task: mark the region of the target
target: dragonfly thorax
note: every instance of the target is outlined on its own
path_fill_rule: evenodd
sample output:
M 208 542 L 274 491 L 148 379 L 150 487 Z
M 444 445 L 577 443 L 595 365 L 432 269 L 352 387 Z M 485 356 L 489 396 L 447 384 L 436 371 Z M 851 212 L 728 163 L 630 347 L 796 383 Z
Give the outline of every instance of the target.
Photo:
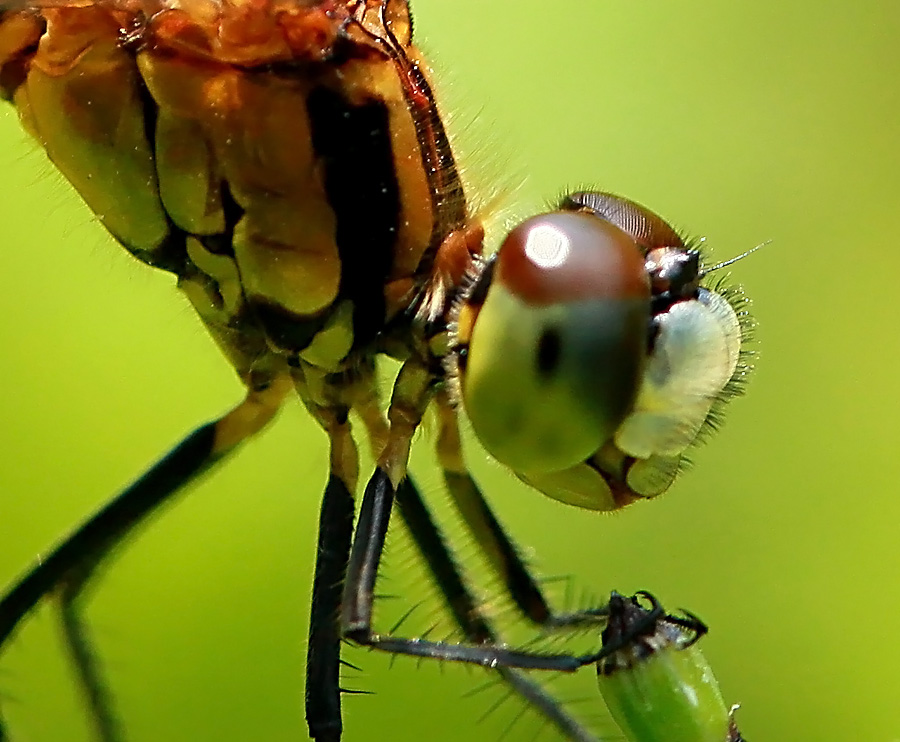
M 239 374 L 286 360 L 336 373 L 357 363 L 357 357 L 378 351 L 383 336 L 408 337 L 416 319 L 444 316 L 453 284 L 463 278 L 467 265 L 438 273 L 441 247 L 454 232 L 464 234 L 465 260 L 480 251 L 480 230 L 467 217 L 464 197 L 431 91 L 410 39 L 410 23 L 404 2 L 377 7 L 366 3 L 145 3 L 118 0 L 6 13 L 3 21 L 8 43 L 0 57 L 4 95 L 15 103 L 24 124 L 114 237 L 142 261 L 175 273 L 182 289 Z

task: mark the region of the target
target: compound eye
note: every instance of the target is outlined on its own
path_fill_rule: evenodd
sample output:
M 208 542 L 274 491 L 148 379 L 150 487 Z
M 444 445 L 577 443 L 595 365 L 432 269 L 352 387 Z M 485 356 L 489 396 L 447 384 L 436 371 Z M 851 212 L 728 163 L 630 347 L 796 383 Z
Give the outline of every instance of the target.
M 499 251 L 497 268 L 499 281 L 511 292 L 523 301 L 534 306 L 554 304 L 582 300 L 643 298 L 649 296 L 648 280 L 642 255 L 634 240 L 620 228 L 589 213 L 554 212 L 531 218 L 510 232 Z
M 632 238 L 616 226 L 590 213 L 554 212 L 533 217 L 512 230 L 500 248 L 489 288 L 471 329 L 466 369 L 460 380 L 463 402 L 477 436 L 492 455 L 519 473 L 557 471 L 583 461 L 611 437 L 631 409 L 638 390 L 645 359 L 650 308 L 650 288 L 642 253 Z

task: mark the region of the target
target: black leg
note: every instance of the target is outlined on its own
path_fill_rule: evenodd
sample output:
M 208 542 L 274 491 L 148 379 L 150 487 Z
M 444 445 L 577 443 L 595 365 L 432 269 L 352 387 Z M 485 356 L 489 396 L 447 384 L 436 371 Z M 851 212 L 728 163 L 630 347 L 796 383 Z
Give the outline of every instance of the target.
M 477 601 L 466 584 L 449 546 L 434 520 L 412 479 L 407 477 L 400 485 L 396 494 L 396 499 L 400 514 L 408 528 L 417 549 L 440 591 L 455 622 L 467 640 L 473 643 L 496 643 L 497 638 L 490 624 L 480 611 Z
M 341 622 L 344 635 L 358 641 L 358 636 L 364 636 L 371 633 L 371 625 L 374 589 L 389 523 L 394 497 L 394 489 L 387 474 L 378 467 L 367 485 L 360 510 L 352 545 L 343 594 Z
M 465 467 L 456 412 L 445 395 L 439 398 L 438 410 L 440 421 L 440 429 L 437 444 L 437 455 L 447 489 L 474 542 L 478 545 L 489 567 L 505 585 L 509 596 L 524 616 L 536 624 L 549 629 L 569 627 L 573 628 L 595 626 L 601 628 L 605 624 L 606 606 L 599 606 L 564 614 L 554 612 L 517 548 L 487 503 L 480 489 Z
M 115 712 L 114 696 L 103 677 L 101 663 L 93 648 L 88 629 L 81 617 L 81 598 L 87 597 L 81 591 L 89 578 L 94 565 L 76 577 L 68 578 L 60 593 L 60 614 L 65 646 L 73 665 L 76 669 L 85 698 L 98 742 L 122 742 L 125 738 L 119 719 Z
M 306 716 L 310 737 L 318 742 L 339 742 L 342 731 L 340 688 L 340 642 L 339 617 L 342 592 L 350 549 L 354 512 L 354 498 L 338 475 L 331 474 L 322 500 L 310 622 L 306 677 Z
M 609 652 L 605 649 L 589 655 L 551 654 L 510 649 L 498 644 L 465 645 L 416 639 L 397 638 L 375 633 L 372 628 L 372 614 L 374 587 L 395 494 L 394 489 L 387 474 L 378 468 L 367 485 L 352 546 L 344 591 L 341 620 L 343 634 L 357 643 L 391 653 L 453 661 L 495 668 L 500 667 L 573 672 L 588 664 L 592 664 Z
M 64 641 L 83 690 L 97 738 L 102 742 L 118 742 L 122 739 L 110 692 L 102 679 L 98 659 L 93 650 L 85 627 L 78 616 L 79 597 L 100 564 L 115 546 L 185 485 L 197 477 L 214 462 L 215 422 L 200 428 L 189 435 L 131 486 L 117 496 L 63 541 L 44 559 L 23 576 L 0 601 L 0 648 L 8 640 L 19 623 L 43 597 L 58 591 Z
M 18 625 L 41 599 L 53 593 L 59 596 L 64 640 L 84 692 L 98 738 L 104 742 L 116 742 L 121 739 L 109 692 L 101 676 L 98 659 L 92 649 L 87 630 L 80 616 L 80 602 L 100 567 L 105 564 L 113 551 L 163 504 L 272 419 L 290 385 L 289 379 L 274 378 L 257 389 L 250 391 L 244 401 L 219 420 L 201 427 L 189 435 L 134 483 L 108 503 L 53 549 L 48 556 L 31 568 L 0 600 L 0 650 L 4 646 Z M 0 719 L 0 741 L 5 737 Z
M 444 471 L 444 480 L 453 501 L 474 540 L 479 546 L 491 568 L 504 583 L 511 598 L 524 616 L 539 625 L 549 629 L 594 626 L 601 628 L 605 625 L 607 612 L 606 605 L 592 607 L 570 613 L 555 613 L 546 599 L 537 581 L 522 558 L 517 547 L 494 514 L 476 483 L 468 473 Z
M 399 511 L 410 532 L 417 549 L 425 562 L 459 628 L 469 643 L 497 643 L 498 638 L 467 585 L 448 545 L 411 478 L 407 478 L 400 485 L 396 494 Z M 496 669 L 505 682 L 511 687 L 534 709 L 574 742 L 596 742 L 596 738 L 563 708 L 542 686 L 519 671 L 503 667 Z
M 215 436 L 215 422 L 201 427 L 189 435 L 139 479 L 95 514 L 22 577 L 0 601 L 0 647 L 6 641 L 18 624 L 41 599 L 55 589 L 76 569 L 84 569 L 86 564 L 94 564 L 133 528 L 182 487 L 197 476 L 212 463 L 211 455 Z

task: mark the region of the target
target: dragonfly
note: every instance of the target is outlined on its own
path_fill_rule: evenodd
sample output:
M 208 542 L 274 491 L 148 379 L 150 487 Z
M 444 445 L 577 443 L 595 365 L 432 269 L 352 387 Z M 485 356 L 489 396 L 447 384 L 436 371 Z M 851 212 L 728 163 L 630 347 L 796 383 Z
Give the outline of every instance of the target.
M 0 6 L 0 94 L 16 108 L 22 124 L 118 243 L 140 262 L 170 274 L 244 386 L 245 397 L 225 415 L 196 429 L 14 581 L 0 599 L 0 649 L 44 597 L 56 596 L 63 619 L 67 649 L 100 740 L 126 739 L 84 622 L 82 597 L 101 567 L 156 510 L 266 427 L 289 397 L 296 395 L 330 440 L 329 472 L 321 503 L 306 666 L 306 719 L 311 739 L 332 742 L 342 739 L 342 648 L 347 642 L 392 654 L 483 666 L 569 740 L 598 740 L 534 675 L 592 667 L 609 652 L 550 652 L 510 645 L 485 610 L 421 491 L 407 470 L 412 441 L 427 415 L 436 420 L 435 455 L 445 488 L 474 542 L 524 620 L 548 633 L 601 631 L 608 613 L 605 602 L 562 613 L 555 608 L 466 466 L 459 421 L 467 419 L 479 443 L 494 459 L 539 493 L 585 510 L 612 511 L 666 492 L 683 468 L 685 453 L 718 422 L 723 404 L 739 392 L 748 371 L 746 298 L 711 274 L 725 265 L 707 265 L 697 244 L 681 235 L 660 216 L 634 201 L 602 190 L 573 192 L 509 230 L 494 252 L 485 249 L 485 228 L 463 185 L 426 62 L 414 42 L 407 0 L 4 0 Z M 382 554 L 391 519 L 401 519 L 462 640 L 444 641 L 377 628 L 373 615 Z M 379 393 L 378 365 L 386 357 L 401 364 L 385 406 Z M 356 504 L 361 476 L 357 438 L 365 439 L 376 463 Z

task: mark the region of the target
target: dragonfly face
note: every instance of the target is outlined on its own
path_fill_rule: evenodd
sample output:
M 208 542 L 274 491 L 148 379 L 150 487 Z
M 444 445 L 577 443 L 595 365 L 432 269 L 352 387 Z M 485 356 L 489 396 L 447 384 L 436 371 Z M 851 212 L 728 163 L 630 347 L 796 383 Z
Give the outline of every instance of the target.
M 0 93 L 15 105 L 23 124 L 115 238 L 140 261 L 171 273 L 247 389 L 247 397 L 233 412 L 196 433 L 72 537 L 72 546 L 34 569 L 0 602 L 0 642 L 42 595 L 65 583 L 74 600 L 107 552 L 161 501 L 265 425 L 293 390 L 331 439 L 331 478 L 325 493 L 311 619 L 307 714 L 312 736 L 323 741 L 340 738 L 339 654 L 341 636 L 384 650 L 504 667 L 576 669 L 497 649 L 502 641 L 454 576 L 452 558 L 405 473 L 411 439 L 427 409 L 435 409 L 439 422 L 438 456 L 450 494 L 521 610 L 537 625 L 600 623 L 603 610 L 590 609 L 568 618 L 555 617 L 464 468 L 456 418 L 464 407 L 483 446 L 525 481 L 551 497 L 590 509 L 611 510 L 666 491 L 679 470 L 682 456 L 743 372 L 740 300 L 704 284 L 699 255 L 662 220 L 641 206 L 606 193 L 578 192 L 511 231 L 494 257 L 483 257 L 483 228 L 469 208 L 422 58 L 412 42 L 409 12 L 404 0 L 215 3 L 120 0 L 7 3 L 0 17 Z M 370 625 L 375 576 L 394 497 L 472 651 L 376 634 Z M 350 548 L 358 467 L 351 412 L 366 432 L 378 465 L 364 497 Z M 403 362 L 386 416 L 378 400 L 374 371 L 380 354 Z M 590 739 L 549 697 L 540 696 L 535 706 L 571 739 Z M 505 668 L 502 678 L 529 699 L 525 677 Z M 100 698 L 93 709 L 103 735 L 113 734 L 102 717 L 110 699 Z M 78 670 L 89 689 L 100 686 L 88 661 Z
M 660 495 L 675 480 L 683 454 L 747 369 L 741 359 L 742 332 L 738 302 L 702 285 L 699 257 L 663 220 L 637 204 L 606 193 L 578 193 L 565 197 L 558 212 L 534 217 L 513 230 L 502 244 L 493 263 L 464 293 L 456 312 L 458 346 L 448 361 L 477 435 L 488 450 L 523 479 L 553 498 L 589 509 L 614 510 L 639 498 Z

